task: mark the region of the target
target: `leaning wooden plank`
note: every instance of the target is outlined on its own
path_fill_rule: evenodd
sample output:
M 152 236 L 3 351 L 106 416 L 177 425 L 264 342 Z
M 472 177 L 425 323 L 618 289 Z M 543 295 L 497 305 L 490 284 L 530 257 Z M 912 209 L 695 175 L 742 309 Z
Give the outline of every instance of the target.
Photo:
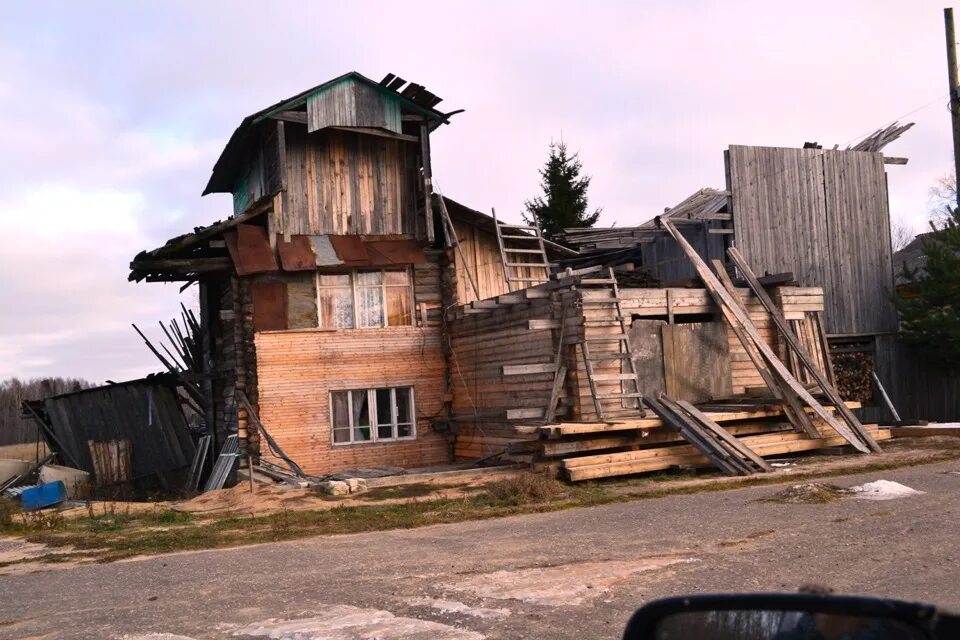
M 795 393 L 838 433 L 849 441 L 852 446 L 863 453 L 868 453 L 872 450 L 846 425 L 837 420 L 797 381 L 764 340 L 750 319 L 722 286 L 720 282 L 693 248 L 668 219 L 659 216 L 657 220 L 674 238 L 692 263 L 704 284 L 719 306 L 728 306 L 745 331 L 774 370 Z
M 765 471 L 771 471 L 774 469 L 770 465 L 737 438 L 733 436 L 718 424 L 712 421 L 709 417 L 687 401 L 679 400 L 678 404 L 689 413 L 697 418 L 700 422 L 706 426 L 731 447 Z
M 812 437 L 819 436 L 808 416 L 803 410 L 798 398 L 786 385 L 781 385 L 780 381 L 768 370 L 767 365 L 760 354 L 756 352 L 754 347 L 730 311 L 721 305 L 721 310 L 725 318 L 766 385 L 775 397 L 784 402 L 784 412 L 788 419 L 799 431 L 803 431 Z M 725 269 L 719 260 L 713 260 L 714 268 L 721 283 L 735 301 L 740 302 L 738 295 Z
M 846 408 L 839 393 L 829 382 L 808 353 L 792 330 L 788 321 L 784 319 L 779 310 L 759 283 L 743 256 L 735 247 L 730 247 L 728 254 L 737 266 L 750 288 L 760 301 L 788 343 L 827 397 L 839 410 L 841 416 L 851 431 L 872 451 L 880 452 L 881 448 L 865 430 L 854 414 Z M 843 435 L 843 431 L 837 431 Z
M 567 370 L 565 366 L 561 365 L 557 370 L 545 414 L 545 422 L 553 422 L 555 418 L 560 397 L 566 380 Z
M 687 441 L 703 454 L 715 466 L 727 475 L 740 475 L 744 472 L 729 455 L 715 446 L 710 438 L 701 433 L 697 426 L 674 407 L 667 396 L 661 394 L 657 400 L 648 397 L 643 400 L 661 420 L 669 424 L 679 431 Z

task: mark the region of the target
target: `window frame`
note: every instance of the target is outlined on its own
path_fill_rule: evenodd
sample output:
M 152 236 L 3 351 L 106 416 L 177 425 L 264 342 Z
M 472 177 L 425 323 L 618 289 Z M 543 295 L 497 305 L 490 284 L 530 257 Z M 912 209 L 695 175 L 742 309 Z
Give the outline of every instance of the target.
M 413 271 L 409 265 L 404 267 L 392 269 L 386 268 L 375 269 L 359 268 L 353 268 L 346 271 L 317 271 L 314 276 L 318 328 L 333 330 L 364 329 L 378 329 L 400 327 L 416 327 L 415 290 L 413 278 Z M 324 318 L 321 303 L 321 289 L 345 288 L 341 286 L 320 285 L 321 278 L 325 275 L 349 275 L 352 305 L 352 327 L 323 327 Z M 374 326 L 359 326 L 360 320 L 360 289 L 379 289 L 383 312 L 382 324 Z M 403 288 L 407 290 L 411 321 L 407 324 L 393 325 L 389 323 L 388 301 L 387 290 Z M 381 274 L 381 281 L 379 285 L 358 285 L 358 273 L 377 272 Z M 403 272 L 407 278 L 407 283 L 403 285 L 387 284 L 387 273 L 396 273 Z
M 328 399 L 330 427 L 330 440 L 333 447 L 369 444 L 390 443 L 415 440 L 417 436 L 417 420 L 414 385 L 405 385 L 383 386 L 367 388 L 334 389 L 329 391 Z M 391 395 L 391 434 L 399 434 L 400 426 L 410 424 L 410 436 L 394 436 L 387 438 L 380 438 L 378 431 L 381 426 L 378 419 L 376 392 L 383 389 L 390 389 Z M 370 440 L 358 440 L 354 438 L 355 430 L 361 426 L 354 424 L 354 408 L 353 401 L 354 393 L 362 392 L 367 394 L 367 411 L 370 418 Z M 348 441 L 337 442 L 335 436 L 337 428 L 334 422 L 333 409 L 333 398 L 335 393 L 347 393 L 347 418 L 349 426 L 348 432 L 350 437 Z M 409 390 L 409 422 L 398 422 L 398 408 L 396 392 L 402 389 Z

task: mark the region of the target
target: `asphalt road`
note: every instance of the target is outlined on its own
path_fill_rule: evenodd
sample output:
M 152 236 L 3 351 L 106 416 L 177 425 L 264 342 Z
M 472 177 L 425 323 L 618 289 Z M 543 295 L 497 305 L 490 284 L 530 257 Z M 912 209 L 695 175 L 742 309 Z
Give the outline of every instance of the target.
M 826 504 L 783 504 L 760 501 L 783 489 L 782 485 L 639 501 L 631 503 L 400 531 L 319 538 L 52 571 L 0 578 L 0 638 L 119 638 L 156 640 L 267 637 L 293 640 L 371 638 L 478 640 L 485 638 L 616 638 L 634 608 L 659 596 L 720 591 L 792 591 L 804 583 L 827 585 L 843 593 L 871 594 L 923 601 L 960 610 L 960 461 L 831 479 L 834 484 L 850 486 L 883 478 L 920 490 L 925 494 L 883 502 L 849 498 Z

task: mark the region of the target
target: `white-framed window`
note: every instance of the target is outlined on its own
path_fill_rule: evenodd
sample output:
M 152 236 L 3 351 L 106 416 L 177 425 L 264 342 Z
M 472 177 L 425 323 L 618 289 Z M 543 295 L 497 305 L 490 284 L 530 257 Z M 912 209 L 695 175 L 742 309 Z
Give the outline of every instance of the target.
M 375 328 L 413 325 L 413 293 L 412 280 L 409 269 L 386 269 L 366 270 L 356 269 L 346 273 L 317 273 L 317 299 L 319 328 L 332 329 L 355 328 Z
M 412 387 L 384 387 L 380 388 L 331 391 L 330 397 L 332 438 L 333 445 L 341 445 L 414 439 L 416 435 L 414 400 Z

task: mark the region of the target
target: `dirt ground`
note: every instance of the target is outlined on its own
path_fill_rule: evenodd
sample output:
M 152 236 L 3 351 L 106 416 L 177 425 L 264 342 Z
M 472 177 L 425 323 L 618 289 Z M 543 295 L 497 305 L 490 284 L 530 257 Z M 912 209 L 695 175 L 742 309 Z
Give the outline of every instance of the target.
M 865 457 L 859 457 L 860 469 L 834 467 L 828 482 L 841 490 L 838 499 L 809 503 L 778 501 L 785 488 L 804 481 L 803 472 L 783 473 L 767 485 L 736 484 L 723 491 L 701 491 L 597 506 L 417 528 L 321 537 L 219 550 L 172 554 L 135 560 L 0 577 L 0 639 L 38 637 L 71 639 L 152 640 L 208 640 L 267 637 L 282 640 L 324 637 L 340 640 L 433 638 L 460 640 L 506 638 L 615 639 L 635 607 L 664 596 L 707 592 L 792 591 L 811 582 L 843 592 L 923 601 L 947 608 L 960 608 L 960 552 L 955 522 L 960 510 L 960 459 L 892 469 L 863 470 Z M 855 489 L 881 483 L 911 488 L 886 500 L 868 499 Z M 887 448 L 891 453 L 924 460 L 923 447 Z M 671 481 L 648 479 L 650 486 Z

